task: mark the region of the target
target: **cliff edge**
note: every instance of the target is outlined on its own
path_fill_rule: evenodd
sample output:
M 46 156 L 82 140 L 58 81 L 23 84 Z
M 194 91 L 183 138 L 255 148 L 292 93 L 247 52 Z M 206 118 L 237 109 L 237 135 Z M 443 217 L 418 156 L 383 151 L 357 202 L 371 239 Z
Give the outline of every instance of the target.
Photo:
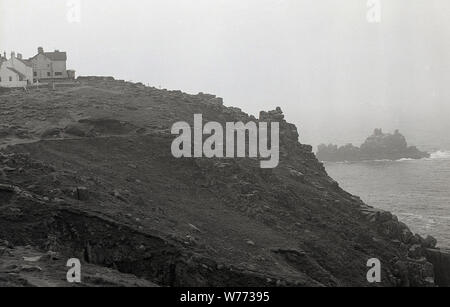
M 77 257 L 95 270 L 102 268 L 112 269 L 120 284 L 120 274 L 134 275 L 132 282 L 144 281 L 161 286 L 435 286 L 435 267 L 427 259 L 427 251 L 436 249 L 436 240 L 415 235 L 393 215 L 367 206 L 357 197 L 346 192 L 329 176 L 308 145 L 300 144 L 297 127 L 285 121 L 282 109 L 261 113 L 258 119 L 234 108 L 224 106 L 222 99 L 208 94 L 189 95 L 178 91 L 161 90 L 110 78 L 91 77 L 79 79 L 75 87 L 13 91 L 0 94 L 0 144 L 3 148 L 0 153 L 0 239 L 7 240 L 9 245 L 0 255 L 0 259 L 26 251 L 26 246 L 44 255 L 56 253 L 65 259 Z M 174 136 L 170 134 L 170 125 L 180 120 L 191 122 L 194 114 L 203 114 L 204 121 L 275 121 L 280 123 L 280 165 L 274 169 L 261 169 L 257 159 L 174 159 L 170 150 Z M 368 284 L 366 277 L 368 259 L 377 258 L 382 262 L 382 281 L 378 284 Z M 41 279 L 66 278 L 47 274 L 52 266 L 43 265 L 38 275 Z M 15 278 L 14 273 L 1 273 L 0 284 Z

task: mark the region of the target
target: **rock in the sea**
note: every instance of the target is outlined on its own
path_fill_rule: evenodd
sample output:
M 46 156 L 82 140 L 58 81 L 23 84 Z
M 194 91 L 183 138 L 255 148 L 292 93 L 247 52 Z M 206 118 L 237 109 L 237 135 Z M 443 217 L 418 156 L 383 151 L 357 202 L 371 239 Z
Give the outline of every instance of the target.
M 328 145 L 319 145 L 317 155 L 318 159 L 322 161 L 337 162 L 347 161 L 384 160 L 417 159 L 429 158 L 430 154 L 419 150 L 414 146 L 409 146 L 405 138 L 397 129 L 393 134 L 383 133 L 381 129 L 375 129 L 374 133 L 359 147 L 350 144 L 340 147 L 332 144 Z

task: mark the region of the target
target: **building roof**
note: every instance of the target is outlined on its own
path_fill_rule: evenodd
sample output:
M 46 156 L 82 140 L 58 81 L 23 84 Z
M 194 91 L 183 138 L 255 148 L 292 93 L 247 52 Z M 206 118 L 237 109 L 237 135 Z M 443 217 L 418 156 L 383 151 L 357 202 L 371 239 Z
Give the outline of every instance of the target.
M 6 67 L 6 68 L 20 76 L 20 77 L 25 78 L 27 77 L 22 73 L 13 68 L 9 67 Z
M 62 52 L 56 51 L 54 52 L 44 52 L 44 55 L 50 59 L 50 60 L 55 61 L 65 61 L 67 60 L 67 56 L 66 52 Z
M 47 52 L 39 53 L 32 57 L 27 60 L 29 61 L 36 58 L 39 54 L 42 54 L 52 61 L 67 61 L 67 53 L 65 52 L 61 52 L 57 50 L 53 51 L 55 52 Z
M 30 60 L 25 60 L 17 58 L 14 58 L 20 61 L 24 64 L 29 67 L 32 67 L 32 62 L 31 64 Z

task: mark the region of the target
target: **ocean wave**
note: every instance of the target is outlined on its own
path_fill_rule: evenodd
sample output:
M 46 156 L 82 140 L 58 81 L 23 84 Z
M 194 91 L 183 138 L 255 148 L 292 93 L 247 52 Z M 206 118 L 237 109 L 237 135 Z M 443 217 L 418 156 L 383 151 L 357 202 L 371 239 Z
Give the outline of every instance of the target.
M 368 160 L 350 161 L 336 161 L 338 162 L 322 161 L 322 162 L 326 163 L 343 164 L 354 164 L 365 163 L 382 162 L 394 162 L 394 160 L 384 159 L 380 159 L 378 160 Z
M 450 216 L 439 216 L 431 215 L 430 218 L 437 219 L 439 220 L 440 219 L 450 220 Z
M 442 150 L 431 153 L 431 155 L 430 159 L 450 159 L 450 151 L 440 151 Z
M 389 163 L 398 162 L 405 162 L 425 160 L 450 160 L 450 151 L 444 150 L 440 150 L 434 152 L 430 154 L 430 158 L 416 159 L 408 158 L 404 158 L 396 160 L 382 159 L 371 160 L 349 161 L 345 161 L 333 162 L 321 161 L 324 163 L 345 164 L 369 163 L 380 162 L 391 162 Z
M 411 213 L 403 212 L 405 213 L 401 213 L 400 216 L 402 216 L 406 218 L 413 219 L 424 219 L 424 216 L 416 213 Z

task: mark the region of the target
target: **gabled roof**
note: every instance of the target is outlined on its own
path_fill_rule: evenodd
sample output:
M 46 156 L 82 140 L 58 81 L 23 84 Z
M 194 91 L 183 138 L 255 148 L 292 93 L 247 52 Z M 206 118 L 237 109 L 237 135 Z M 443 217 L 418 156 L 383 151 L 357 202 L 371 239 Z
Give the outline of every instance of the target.
M 66 52 L 62 52 L 56 51 L 54 52 L 44 52 L 44 55 L 50 59 L 50 60 L 55 61 L 65 61 L 67 60 L 67 56 Z
M 27 77 L 22 73 L 13 68 L 9 67 L 6 67 L 6 68 L 20 76 L 20 77 L 25 78 Z
M 32 62 L 31 64 L 30 60 L 25 60 L 17 58 L 15 58 L 24 64 L 29 67 L 32 67 Z
M 67 59 L 67 53 L 65 52 L 56 51 L 52 52 L 47 52 L 41 53 L 45 56 L 50 60 L 53 61 L 66 61 Z M 29 59 L 27 60 L 31 60 L 36 58 L 40 53 L 37 54 Z

